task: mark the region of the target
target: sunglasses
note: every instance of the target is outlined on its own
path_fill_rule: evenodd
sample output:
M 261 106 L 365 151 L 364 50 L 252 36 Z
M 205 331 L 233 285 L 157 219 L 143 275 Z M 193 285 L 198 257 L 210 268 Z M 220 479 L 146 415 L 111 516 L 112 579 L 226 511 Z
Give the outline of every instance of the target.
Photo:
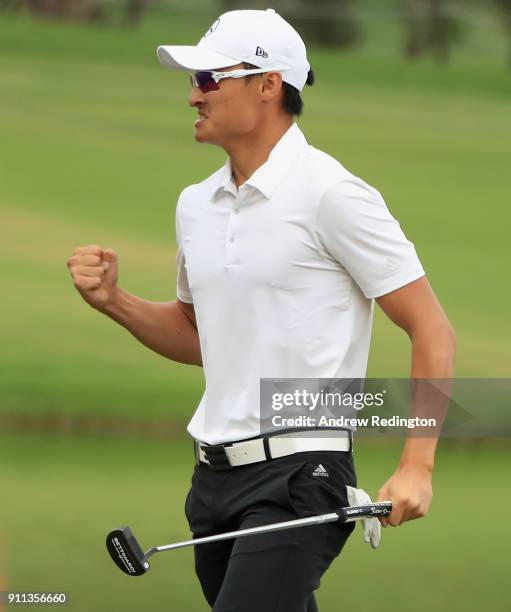
M 219 81 L 226 78 L 242 78 L 251 74 L 260 74 L 271 71 L 279 70 L 283 70 L 283 68 L 259 68 L 255 69 L 238 69 L 226 72 L 210 71 L 201 71 L 190 74 L 190 79 L 192 87 L 198 87 L 202 93 L 206 93 L 220 89 L 219 88 Z

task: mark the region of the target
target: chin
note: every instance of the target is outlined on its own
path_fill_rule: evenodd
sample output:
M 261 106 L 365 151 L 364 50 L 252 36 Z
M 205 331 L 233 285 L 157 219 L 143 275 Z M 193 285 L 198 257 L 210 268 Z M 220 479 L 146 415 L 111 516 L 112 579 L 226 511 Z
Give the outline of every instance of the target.
M 197 134 L 195 134 L 195 141 L 199 143 L 206 144 L 216 144 L 216 142 L 204 136 Z
M 207 131 L 199 129 L 196 129 L 195 132 L 194 137 L 196 142 L 202 143 L 213 144 L 217 144 L 214 138 L 207 134 Z
M 209 140 L 207 136 L 207 130 L 204 130 L 204 126 L 201 127 L 203 128 L 195 128 L 195 132 L 194 135 L 195 141 L 203 143 L 205 143 L 209 142 Z

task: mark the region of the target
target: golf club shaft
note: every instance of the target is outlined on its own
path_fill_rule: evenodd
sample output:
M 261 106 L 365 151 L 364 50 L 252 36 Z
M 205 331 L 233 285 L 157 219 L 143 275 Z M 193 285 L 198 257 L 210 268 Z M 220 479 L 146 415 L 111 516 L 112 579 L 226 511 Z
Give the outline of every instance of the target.
M 167 545 L 154 547 L 144 553 L 130 528 L 126 525 L 110 531 L 107 536 L 106 543 L 109 554 L 116 565 L 126 574 L 133 576 L 139 576 L 145 574 L 150 568 L 148 558 L 159 552 L 223 540 L 289 529 L 338 521 L 345 523 L 357 520 L 370 518 L 374 519 L 389 515 L 392 510 L 392 502 L 388 501 L 378 502 L 339 508 L 332 512 L 288 521 L 270 524 L 198 538 Z
M 155 547 L 147 551 L 144 556 L 148 557 L 158 552 L 206 543 L 228 539 L 248 536 L 253 534 L 270 532 L 310 525 L 337 521 L 341 517 L 336 513 L 329 513 L 321 515 L 298 519 L 235 531 L 184 541 L 172 544 Z

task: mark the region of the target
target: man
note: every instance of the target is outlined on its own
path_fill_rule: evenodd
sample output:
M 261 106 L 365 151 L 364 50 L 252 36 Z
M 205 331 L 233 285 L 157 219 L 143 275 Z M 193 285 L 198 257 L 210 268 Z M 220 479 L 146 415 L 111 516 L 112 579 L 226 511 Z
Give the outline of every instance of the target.
M 429 284 L 414 249 L 387 208 L 380 194 L 329 156 L 309 145 L 293 118 L 301 113 L 300 91 L 313 81 L 303 41 L 292 27 L 271 9 L 264 11 L 231 11 L 217 19 L 196 47 L 164 46 L 157 50 L 162 65 L 193 73 L 189 105 L 198 111 L 194 139 L 222 147 L 228 155 L 225 166 L 200 183 L 184 189 L 178 201 L 176 217 L 178 253 L 177 301 L 150 303 L 119 288 L 117 254 L 96 245 L 77 248 L 68 263 L 76 287 L 87 302 L 125 327 L 146 346 L 170 359 L 203 366 L 206 383 L 204 396 L 187 429 L 195 441 L 196 465 L 184 510 L 195 537 L 317 514 L 369 498 L 357 487 L 351 451 L 351 432 L 334 429 L 334 436 L 264 435 L 259 423 L 259 386 L 261 378 L 363 378 L 366 372 L 374 299 L 392 321 L 406 331 L 412 340 L 412 378 L 450 378 L 453 365 L 455 336 Z M 326 569 L 340 552 L 353 527 L 332 523 L 196 547 L 196 570 L 207 601 L 215 612 L 246 612 L 268 610 L 291 612 L 318 610 L 313 593 Z M 407 440 L 398 468 L 381 489 L 377 498 L 393 500 L 393 514 L 383 524 L 397 525 L 425 514 L 429 506 L 436 439 L 412 438 Z M 378 521 L 365 523 L 365 537 L 376 548 L 379 540 Z

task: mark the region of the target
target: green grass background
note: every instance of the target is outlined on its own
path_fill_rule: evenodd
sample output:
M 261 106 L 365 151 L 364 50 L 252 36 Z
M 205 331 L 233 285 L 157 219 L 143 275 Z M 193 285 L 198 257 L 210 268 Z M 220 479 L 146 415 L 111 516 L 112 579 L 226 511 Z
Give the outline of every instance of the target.
M 214 3 L 208 3 L 200 14 L 153 12 L 136 31 L 34 22 L 24 17 L 0 15 L 0 211 L 2 279 L 0 334 L 0 411 L 4 413 L 114 416 L 136 420 L 173 420 L 183 430 L 202 392 L 202 370 L 171 363 L 145 350 L 125 332 L 81 302 L 70 281 L 64 262 L 76 246 L 94 242 L 119 250 L 122 286 L 149 299 L 164 300 L 175 297 L 174 209 L 177 196 L 186 185 L 200 180 L 224 163 L 224 152 L 193 142 L 194 111 L 187 107 L 187 77 L 164 70 L 156 62 L 155 49 L 159 43 L 197 41 L 216 14 Z M 509 168 L 511 157 L 511 76 L 505 65 L 506 46 L 497 21 L 466 22 L 466 34 L 447 67 L 426 59 L 410 66 L 399 59 L 400 31 L 394 22 L 369 21 L 365 26 L 367 43 L 359 52 L 339 53 L 311 49 L 310 57 L 318 82 L 304 93 L 306 109 L 300 124 L 311 143 L 337 157 L 347 168 L 377 187 L 417 248 L 430 279 L 458 333 L 458 377 L 509 377 L 510 326 L 509 321 Z M 188 536 L 182 508 L 191 470 L 189 440 L 154 441 L 93 436 L 73 437 L 0 431 L 0 537 L 6 541 L 6 572 L 10 586 L 21 589 L 54 588 L 71 591 L 73 610 L 206 610 L 193 574 L 192 552 L 182 551 L 156 559 L 153 572 L 139 581 L 130 581 L 112 567 L 102 550 L 105 531 L 120 522 L 130 523 L 147 546 Z M 470 501 L 506 507 L 510 500 L 506 489 L 509 446 L 442 444 L 436 473 L 435 502 L 429 518 L 384 534 L 383 549 L 372 553 L 356 532 L 345 555 L 325 578 L 319 597 L 325 612 L 347 608 L 391 610 L 502 610 L 506 608 L 504 542 L 509 540 L 497 517 L 463 506 Z M 410 346 L 406 336 L 377 312 L 368 374 L 384 378 L 408 375 Z M 398 445 L 361 442 L 357 450 L 361 484 L 374 493 L 398 461 Z
M 185 549 L 154 556 L 150 573 L 136 580 L 121 573 L 106 556 L 104 541 L 107 529 L 129 523 L 144 548 L 190 538 L 182 510 L 192 468 L 189 440 L 169 443 L 99 438 L 69 439 L 65 437 L 12 434 L 1 439 L 0 456 L 2 463 L 2 537 L 8 539 L 10 588 L 16 590 L 52 589 L 69 592 L 71 610 L 107 612 L 117 610 L 170 610 L 206 612 L 207 608 L 194 575 L 192 550 Z M 317 597 L 322 610 L 432 610 L 508 610 L 508 558 L 509 538 L 505 525 L 505 512 L 500 516 L 498 509 L 508 507 L 511 499 L 507 482 L 509 447 L 450 445 L 440 447 L 435 476 L 435 498 L 428 518 L 384 531 L 381 548 L 374 552 L 363 540 L 361 527 L 357 527 L 341 555 L 326 574 Z M 393 470 L 400 444 L 375 445 L 362 440 L 354 451 L 359 479 L 368 490 L 375 491 Z

